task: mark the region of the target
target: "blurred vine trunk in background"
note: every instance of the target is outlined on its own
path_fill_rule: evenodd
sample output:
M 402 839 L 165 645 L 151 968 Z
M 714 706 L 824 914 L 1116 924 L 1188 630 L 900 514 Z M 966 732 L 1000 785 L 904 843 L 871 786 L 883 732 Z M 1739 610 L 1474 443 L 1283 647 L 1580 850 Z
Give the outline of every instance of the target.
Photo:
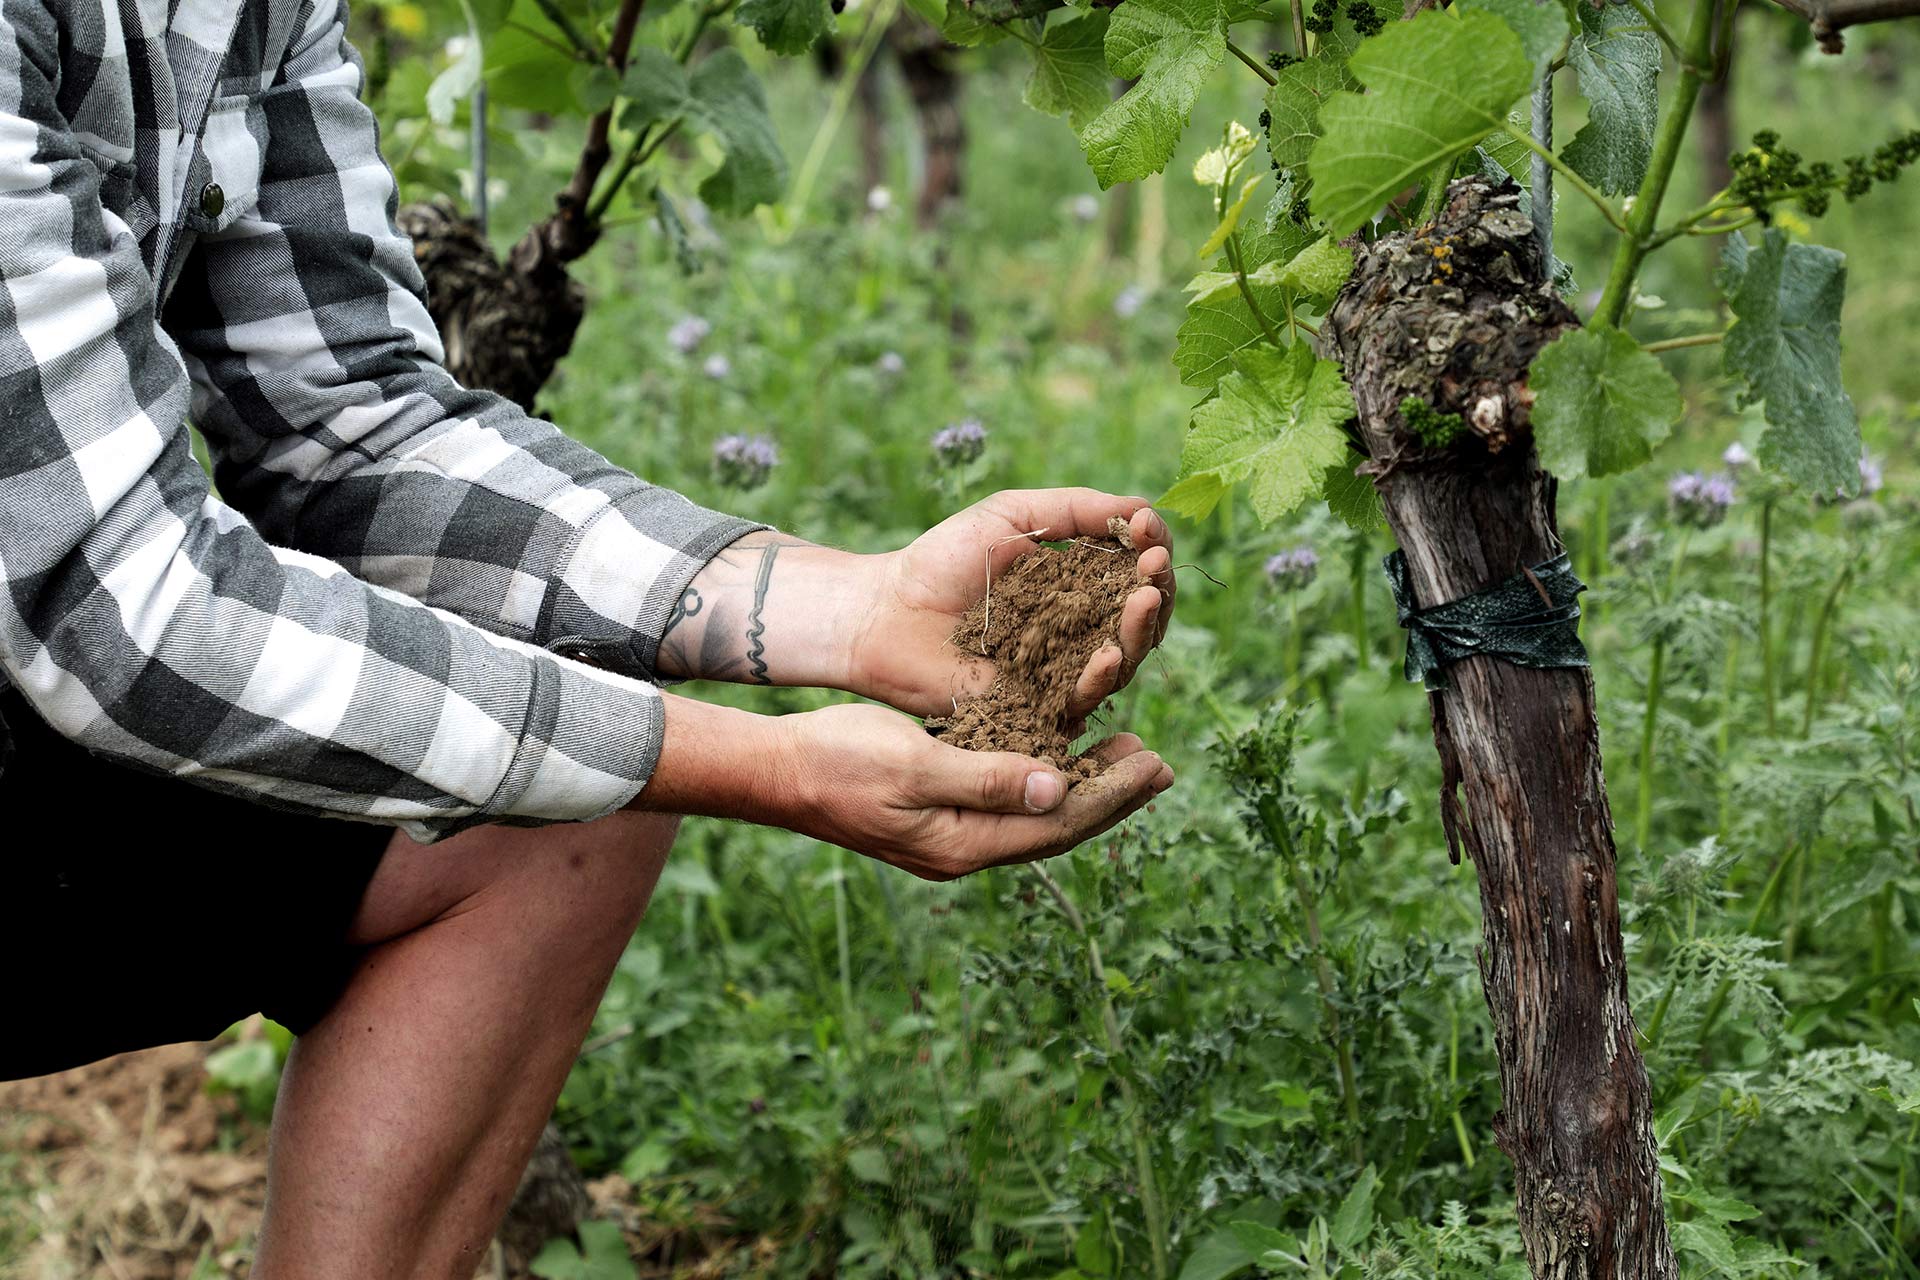
M 1602 770 L 1593 679 L 1585 667 L 1526 668 L 1492 656 L 1471 656 L 1444 669 L 1447 687 L 1430 694 L 1434 738 L 1442 766 L 1442 812 L 1454 857 L 1463 842 L 1477 869 L 1483 910 L 1481 968 L 1500 1063 L 1503 1109 L 1495 1124 L 1499 1143 L 1514 1163 L 1518 1218 L 1532 1273 L 1541 1280 L 1670 1280 L 1677 1275 L 1664 1214 L 1648 1081 L 1628 1003 L 1609 808 Z M 1514 190 L 1467 178 L 1453 184 L 1435 222 L 1356 248 L 1356 267 L 1326 320 L 1322 339 L 1345 369 L 1386 517 L 1407 559 L 1412 591 L 1422 609 L 1463 598 L 1559 555 L 1554 479 L 1538 462 L 1531 441 L 1527 371 L 1536 352 L 1578 321 L 1546 281 L 1542 250 Z M 1416 444 L 1399 425 L 1408 396 L 1463 418 L 1458 440 L 1439 449 Z
M 916 218 L 921 228 L 933 227 L 950 207 L 957 204 L 962 196 L 966 130 L 961 106 L 962 78 L 954 59 L 957 51 L 937 29 L 911 16 L 903 16 L 890 26 L 886 41 L 893 54 L 918 119 L 923 148 L 923 164 L 916 202 Z
M 566 261 L 545 222 L 535 225 L 516 245 L 505 263 L 496 258 L 479 226 L 445 198 L 401 207 L 397 219 L 400 229 L 413 239 L 415 256 L 426 278 L 429 313 L 440 330 L 446 349 L 445 366 L 462 385 L 498 392 L 531 412 L 536 397 L 569 349 L 585 310 L 584 292 L 566 271 Z

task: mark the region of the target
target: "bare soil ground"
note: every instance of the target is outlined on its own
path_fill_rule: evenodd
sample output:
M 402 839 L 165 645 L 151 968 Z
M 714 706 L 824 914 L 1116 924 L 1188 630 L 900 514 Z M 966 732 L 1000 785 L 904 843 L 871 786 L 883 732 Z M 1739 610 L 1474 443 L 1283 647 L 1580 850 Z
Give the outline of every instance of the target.
M 17 1238 L 0 1264 L 0 1275 L 28 1280 L 187 1280 L 195 1276 L 242 1275 L 257 1227 L 265 1189 L 265 1131 L 242 1117 L 236 1099 L 210 1096 L 204 1088 L 206 1045 L 181 1044 L 125 1055 L 52 1076 L 0 1084 L 0 1151 L 14 1157 L 0 1168 L 0 1191 Z
M 217 1043 L 173 1045 L 116 1057 L 56 1075 L 0 1084 L 0 1280 L 235 1280 L 248 1274 L 265 1196 L 267 1130 L 245 1116 L 236 1098 L 207 1092 L 205 1058 Z M 669 1221 L 652 1220 L 639 1206 L 635 1188 L 618 1174 L 587 1182 L 591 1217 L 617 1223 L 643 1277 L 716 1278 L 771 1261 L 770 1242 L 742 1239 L 714 1206 L 679 1205 Z M 476 1280 L 524 1280 L 529 1274 L 496 1250 L 476 1274 Z

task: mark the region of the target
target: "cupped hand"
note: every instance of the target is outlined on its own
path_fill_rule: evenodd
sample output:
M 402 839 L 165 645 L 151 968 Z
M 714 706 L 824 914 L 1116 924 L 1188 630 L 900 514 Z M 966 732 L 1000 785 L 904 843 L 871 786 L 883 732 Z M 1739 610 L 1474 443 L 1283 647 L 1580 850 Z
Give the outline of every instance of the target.
M 1094 652 L 1077 683 L 1068 714 L 1078 722 L 1121 687 L 1165 633 L 1174 606 L 1175 586 L 1167 525 L 1143 498 L 1115 496 L 1081 488 L 1000 492 L 947 519 L 903 549 L 883 558 L 874 605 L 851 655 L 856 691 L 919 716 L 951 712 L 955 698 L 984 692 L 994 679 L 992 663 L 954 648 L 947 639 L 965 614 L 1018 558 L 1045 541 L 1106 536 L 1113 517 L 1126 521 L 1134 546 L 1142 552 L 1138 565 L 1141 584 L 1124 603 L 1117 642 Z
M 1045 763 L 1016 753 L 970 752 L 938 741 L 909 719 L 875 705 L 846 705 L 780 718 L 788 743 L 780 788 L 788 794 L 776 823 L 934 880 L 950 880 L 987 867 L 1032 861 L 1059 854 L 1119 823 L 1173 783 L 1173 771 L 1131 734 L 1116 735 L 1089 753 L 1107 765 L 1105 771 L 1067 791 L 1065 777 Z

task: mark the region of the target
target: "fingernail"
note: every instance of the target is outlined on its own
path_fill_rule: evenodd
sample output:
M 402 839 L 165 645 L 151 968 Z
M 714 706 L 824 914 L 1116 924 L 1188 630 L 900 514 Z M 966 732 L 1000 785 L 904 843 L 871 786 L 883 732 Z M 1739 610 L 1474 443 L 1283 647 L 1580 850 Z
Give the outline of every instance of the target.
M 1036 771 L 1028 775 L 1024 790 L 1024 800 L 1030 810 L 1037 813 L 1047 812 L 1058 805 L 1064 793 L 1064 788 L 1060 779 L 1054 774 Z
M 1163 518 L 1156 512 L 1150 512 L 1150 520 L 1149 537 L 1158 539 L 1166 536 L 1168 528 Z

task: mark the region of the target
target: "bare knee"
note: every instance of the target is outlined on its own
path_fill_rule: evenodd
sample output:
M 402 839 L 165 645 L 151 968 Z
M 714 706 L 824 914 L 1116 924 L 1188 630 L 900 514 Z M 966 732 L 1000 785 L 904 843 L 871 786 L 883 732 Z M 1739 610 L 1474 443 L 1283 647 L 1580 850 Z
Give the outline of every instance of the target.
M 352 932 L 355 943 L 377 943 L 484 908 L 490 915 L 515 917 L 522 927 L 572 929 L 585 939 L 612 930 L 625 936 L 644 912 L 679 827 L 678 816 L 622 811 L 594 822 L 525 828 L 483 826 L 425 847 L 397 834 L 366 893 Z

